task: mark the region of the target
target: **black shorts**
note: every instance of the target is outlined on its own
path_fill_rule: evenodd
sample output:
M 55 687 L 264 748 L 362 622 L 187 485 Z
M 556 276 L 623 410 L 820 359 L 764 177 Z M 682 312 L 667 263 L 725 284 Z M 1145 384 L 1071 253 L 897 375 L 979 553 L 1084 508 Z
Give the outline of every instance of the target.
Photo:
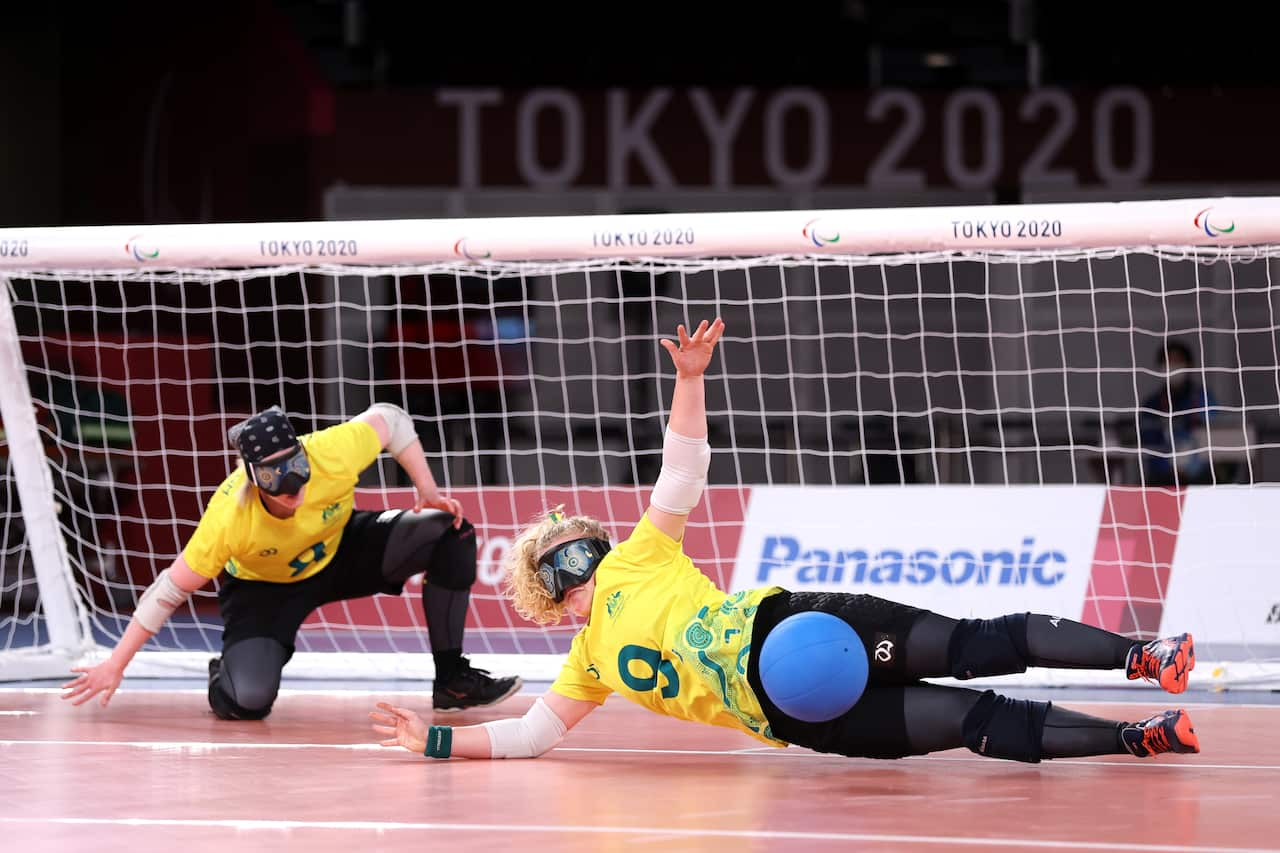
M 762 600 L 754 619 L 747 677 L 776 738 L 814 750 L 857 757 L 894 758 L 916 753 L 908 743 L 904 707 L 904 687 L 922 683 L 905 675 L 905 640 L 913 625 L 928 611 L 869 595 L 834 593 L 794 593 L 785 591 Z M 858 702 L 846 714 L 825 723 L 807 723 L 785 714 L 770 701 L 760 681 L 757 655 L 770 631 L 785 618 L 806 611 L 821 611 L 840 617 L 856 631 L 866 649 L 869 666 L 867 687 Z
M 390 534 L 399 516 L 379 511 L 354 511 L 344 528 L 338 551 L 327 565 L 315 575 L 294 583 L 281 583 L 225 578 L 219 590 L 219 603 L 224 624 L 222 646 L 224 650 L 243 639 L 269 636 L 284 645 L 292 654 L 298 629 L 306 618 L 321 605 L 339 601 L 370 596 L 378 593 L 399 594 L 404 584 L 390 582 L 382 576 L 382 563 Z

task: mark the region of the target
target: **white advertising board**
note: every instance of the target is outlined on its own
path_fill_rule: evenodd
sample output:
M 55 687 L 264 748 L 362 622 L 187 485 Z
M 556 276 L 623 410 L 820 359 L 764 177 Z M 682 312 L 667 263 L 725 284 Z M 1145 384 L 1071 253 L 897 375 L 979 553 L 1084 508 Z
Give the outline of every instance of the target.
M 1163 612 L 1162 633 L 1194 632 L 1198 643 L 1240 644 L 1252 648 L 1251 658 L 1265 653 L 1265 646 L 1280 650 L 1280 488 L 1257 487 L 1246 489 L 1191 489 L 1187 497 Z
M 755 487 L 752 492 L 732 579 L 733 590 L 776 584 L 794 591 L 831 591 L 872 594 L 958 617 L 988 617 L 1027 610 L 1079 618 L 1091 569 L 1105 492 L 1103 487 L 904 487 Z

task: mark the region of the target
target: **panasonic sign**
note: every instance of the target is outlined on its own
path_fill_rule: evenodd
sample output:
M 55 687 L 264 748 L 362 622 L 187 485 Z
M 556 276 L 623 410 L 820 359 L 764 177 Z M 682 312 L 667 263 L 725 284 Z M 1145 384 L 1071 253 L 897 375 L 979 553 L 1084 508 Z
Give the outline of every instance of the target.
M 981 486 L 837 486 L 833 487 L 757 486 L 750 491 L 730 585 L 734 591 L 773 585 L 796 591 L 869 594 L 953 616 L 991 616 L 1020 611 L 1055 612 L 1079 619 L 1096 559 L 1114 562 L 1100 528 L 1106 489 L 1089 485 L 1025 487 Z
M 843 586 L 923 584 L 964 585 L 1027 585 L 1054 586 L 1066 578 L 1062 566 L 1069 561 L 1064 551 L 1038 548 L 1034 536 L 1024 536 L 1019 546 L 1012 548 L 872 548 L 858 547 L 841 548 L 807 547 L 798 537 L 784 534 L 764 536 L 758 561 L 755 581 L 757 585 L 788 584 L 797 589 L 815 584 L 825 589 Z

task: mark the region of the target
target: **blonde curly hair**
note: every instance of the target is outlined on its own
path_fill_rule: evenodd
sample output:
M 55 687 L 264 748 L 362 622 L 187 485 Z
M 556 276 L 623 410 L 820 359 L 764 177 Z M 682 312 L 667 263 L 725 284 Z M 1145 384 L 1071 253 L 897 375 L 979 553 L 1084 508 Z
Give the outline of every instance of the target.
M 562 504 L 548 512 L 518 534 L 504 557 L 504 592 L 520 616 L 539 625 L 557 624 L 567 612 L 567 602 L 556 603 L 538 579 L 538 560 L 552 541 L 570 534 L 576 534 L 582 537 L 593 537 L 609 541 L 609 534 L 600 522 L 588 516 L 564 516 Z

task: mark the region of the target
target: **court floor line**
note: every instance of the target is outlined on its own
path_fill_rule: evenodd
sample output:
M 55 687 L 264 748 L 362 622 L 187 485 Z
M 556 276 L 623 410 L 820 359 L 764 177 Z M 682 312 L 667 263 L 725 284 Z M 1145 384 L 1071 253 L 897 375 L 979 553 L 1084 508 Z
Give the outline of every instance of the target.
M 130 827 L 184 827 L 213 829 L 222 828 L 240 831 L 265 830 L 269 831 L 314 829 L 379 832 L 408 831 L 498 832 L 650 836 L 696 838 L 733 838 L 750 840 L 823 841 L 975 847 L 1008 847 L 1085 850 L 1126 850 L 1141 853 L 1275 853 L 1275 849 L 1223 846 L 1136 844 L 1007 837 L 947 837 L 891 834 L 682 828 L 669 826 L 655 827 L 471 823 L 344 821 L 160 819 L 136 818 L 46 818 L 0 816 L 0 824 L 52 824 Z
M 394 749 L 374 743 L 335 744 L 282 742 L 278 743 L 234 742 L 53 740 L 38 739 L 0 739 L 0 747 L 23 746 L 51 746 L 84 747 L 103 746 L 164 751 L 183 751 L 202 752 L 222 750 L 316 750 L 385 751 L 395 755 Z M 821 759 L 840 758 L 799 748 L 791 749 L 753 748 L 730 750 L 667 749 L 604 747 L 559 747 L 554 751 L 565 752 L 623 754 L 736 756 L 750 755 L 768 758 L 783 757 L 803 759 Z M 1280 771 L 1280 765 L 1251 765 L 1159 762 L 1155 761 L 1054 759 L 1045 763 L 1054 766 L 1067 766 L 1145 768 L 1192 770 Z M 990 764 L 994 759 L 981 757 L 929 755 L 925 756 L 908 756 L 899 760 L 966 762 Z M 890 764 L 876 761 L 886 767 Z

